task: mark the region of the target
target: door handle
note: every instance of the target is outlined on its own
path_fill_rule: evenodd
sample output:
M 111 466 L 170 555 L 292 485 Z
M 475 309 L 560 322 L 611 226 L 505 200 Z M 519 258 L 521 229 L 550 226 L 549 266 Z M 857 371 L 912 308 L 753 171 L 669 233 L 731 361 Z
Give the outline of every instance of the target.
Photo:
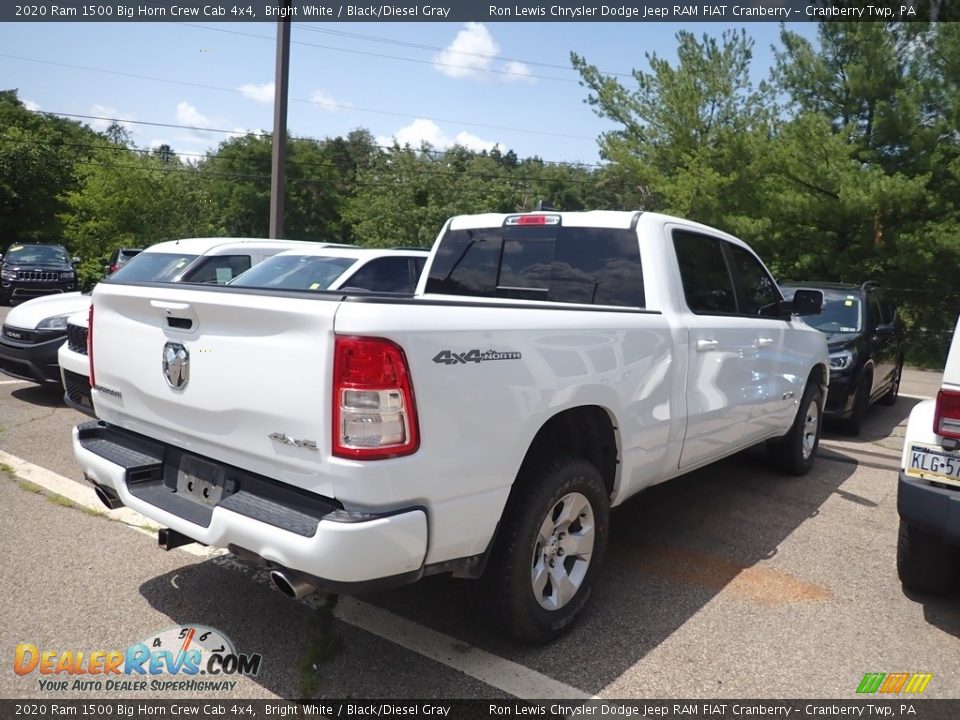
M 698 352 L 706 352 L 717 349 L 719 346 L 719 341 L 715 340 L 697 340 L 695 343 L 695 347 Z
M 761 337 L 756 339 L 755 346 L 757 348 L 762 348 L 771 346 L 775 342 L 772 338 Z

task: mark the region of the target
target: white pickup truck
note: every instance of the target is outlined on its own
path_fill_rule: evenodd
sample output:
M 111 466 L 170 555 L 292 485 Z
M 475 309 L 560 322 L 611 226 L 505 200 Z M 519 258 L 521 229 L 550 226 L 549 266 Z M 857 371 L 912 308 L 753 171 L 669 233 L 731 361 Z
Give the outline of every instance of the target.
M 480 578 L 495 619 L 519 639 L 537 642 L 557 636 L 580 614 L 590 597 L 607 541 L 609 509 L 646 488 L 764 441 L 781 467 L 798 475 L 809 470 L 817 450 L 829 366 L 825 337 L 795 315 L 818 313 L 823 294 L 804 290 L 786 303 L 765 267 L 742 241 L 700 224 L 647 212 L 551 212 L 458 216 L 445 223 L 413 297 L 241 287 L 186 287 L 107 280 L 94 291 L 89 356 L 93 399 L 99 420 L 74 429 L 74 455 L 107 506 L 126 505 L 162 524 L 161 547 L 200 541 L 270 565 L 275 585 L 292 597 L 320 588 L 348 593 L 409 582 L 437 572 Z

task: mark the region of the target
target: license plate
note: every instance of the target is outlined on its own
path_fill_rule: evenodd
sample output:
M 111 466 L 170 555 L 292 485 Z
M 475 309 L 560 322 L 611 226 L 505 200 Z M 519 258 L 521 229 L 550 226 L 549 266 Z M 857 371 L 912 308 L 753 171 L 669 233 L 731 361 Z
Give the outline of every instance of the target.
M 912 444 L 908 453 L 906 474 L 910 476 L 960 486 L 960 452 L 954 451 L 948 451 L 940 447 Z
M 181 458 L 179 465 L 177 479 L 177 492 L 191 499 L 204 504 L 211 505 L 217 504 L 222 497 L 225 477 L 225 471 L 223 467 L 190 455 L 185 454 Z

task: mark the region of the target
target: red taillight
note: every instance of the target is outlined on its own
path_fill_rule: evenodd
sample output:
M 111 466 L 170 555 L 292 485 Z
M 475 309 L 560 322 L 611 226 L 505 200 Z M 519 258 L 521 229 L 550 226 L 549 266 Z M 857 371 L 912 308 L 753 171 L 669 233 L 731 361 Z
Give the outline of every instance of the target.
M 960 392 L 952 390 L 941 389 L 938 393 L 935 406 L 934 425 L 934 432 L 938 435 L 955 438 L 960 438 Z
M 413 453 L 420 447 L 415 404 L 409 370 L 403 350 L 392 341 L 381 338 L 353 337 L 336 337 L 334 350 L 332 451 L 334 456 L 368 460 L 391 458 Z
M 92 301 L 88 313 L 87 351 L 89 366 L 89 383 L 91 388 L 95 387 L 94 360 L 93 346 L 94 318 L 94 309 Z
M 118 269 L 118 264 L 115 263 L 111 265 L 109 270 L 109 274 L 111 274 L 115 273 Z

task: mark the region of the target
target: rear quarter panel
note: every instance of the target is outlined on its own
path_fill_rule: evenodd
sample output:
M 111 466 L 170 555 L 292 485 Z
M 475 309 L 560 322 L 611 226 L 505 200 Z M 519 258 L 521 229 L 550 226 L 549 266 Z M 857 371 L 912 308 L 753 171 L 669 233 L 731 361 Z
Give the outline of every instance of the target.
M 336 315 L 335 333 L 389 338 L 403 348 L 409 363 L 418 415 L 421 443 L 416 455 L 369 464 L 351 482 L 350 499 L 361 504 L 374 503 L 385 494 L 418 501 L 431 508 L 431 562 L 481 552 L 492 534 L 523 459 L 539 429 L 554 415 L 578 406 L 597 405 L 609 413 L 617 432 L 621 459 L 619 472 L 631 487 L 633 476 L 662 476 L 672 419 L 680 410 L 671 404 L 673 341 L 667 319 L 656 313 L 503 308 L 465 303 L 433 304 L 414 300 L 408 303 L 344 302 Z M 508 355 L 507 359 L 470 360 L 490 351 Z M 617 496 L 625 494 L 619 475 Z

